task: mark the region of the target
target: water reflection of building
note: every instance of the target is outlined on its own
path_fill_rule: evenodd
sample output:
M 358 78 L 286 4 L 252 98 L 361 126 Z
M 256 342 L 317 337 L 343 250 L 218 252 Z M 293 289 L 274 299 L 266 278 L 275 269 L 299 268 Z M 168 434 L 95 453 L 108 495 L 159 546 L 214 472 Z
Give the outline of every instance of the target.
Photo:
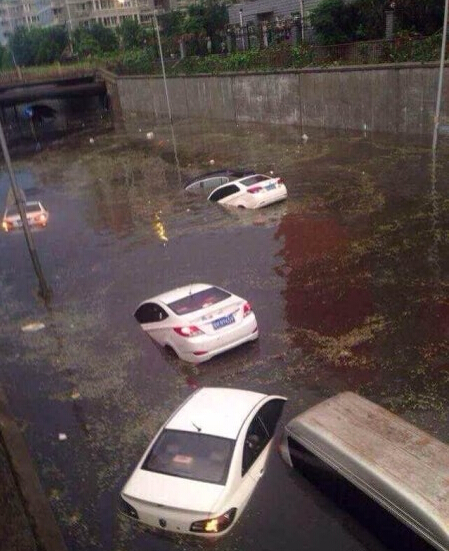
M 373 313 L 373 308 L 371 292 L 363 279 L 364 267 L 358 263 L 346 261 L 350 236 L 347 229 L 336 218 L 329 215 L 322 217 L 301 217 L 291 214 L 283 217 L 276 234 L 276 238 L 284 237 L 284 244 L 279 254 L 285 261 L 278 269 L 285 279 L 286 287 L 284 293 L 286 319 L 290 326 L 314 331 L 320 334 L 335 336 L 346 333 L 363 324 L 364 320 Z

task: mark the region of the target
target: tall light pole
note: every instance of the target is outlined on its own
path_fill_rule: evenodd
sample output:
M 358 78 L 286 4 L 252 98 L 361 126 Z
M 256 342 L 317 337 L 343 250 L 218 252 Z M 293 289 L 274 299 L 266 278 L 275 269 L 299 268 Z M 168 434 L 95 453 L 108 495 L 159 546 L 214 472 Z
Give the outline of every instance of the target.
M 301 23 L 301 36 L 303 43 L 305 39 L 305 28 L 304 30 L 305 22 L 304 2 L 304 0 L 299 0 L 300 13 Z
M 446 41 L 448 21 L 448 12 L 449 0 L 445 0 L 445 7 L 441 51 L 439 72 L 438 85 L 436 108 L 435 112 L 434 127 L 432 150 L 435 151 L 437 146 L 438 132 L 440 122 L 439 120 L 440 116 L 441 102 L 442 91 L 444 71 L 445 58 L 446 46 Z
M 179 161 L 177 153 L 177 148 L 175 135 L 174 131 L 172 114 L 168 91 L 164 60 L 163 57 L 163 53 L 157 17 L 155 11 L 153 11 L 153 16 L 154 20 L 157 39 L 163 79 L 166 98 L 168 114 L 171 130 L 174 152 L 178 176 L 179 183 L 181 186 L 182 181 L 179 164 Z
M 32 263 L 39 281 L 40 293 L 44 300 L 48 300 L 51 295 L 51 291 L 46 282 L 37 254 L 31 232 L 29 228 L 23 201 L 16 181 L 8 149 L 1 122 L 0 123 L 0 141 L 11 182 L 11 186 L 17 207 L 20 215 L 25 236 Z

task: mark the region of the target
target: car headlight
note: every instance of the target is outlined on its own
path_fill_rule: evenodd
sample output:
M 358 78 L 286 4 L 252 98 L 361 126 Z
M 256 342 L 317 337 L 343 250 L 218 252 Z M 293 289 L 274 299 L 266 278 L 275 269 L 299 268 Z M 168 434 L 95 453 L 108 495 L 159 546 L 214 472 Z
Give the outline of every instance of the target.
M 217 533 L 222 531 L 229 527 L 232 523 L 235 517 L 237 510 L 236 508 L 233 508 L 218 517 L 197 521 L 193 522 L 190 527 L 190 531 L 194 532 L 213 533 Z
M 137 512 L 135 508 L 133 507 L 120 496 L 119 507 L 120 512 L 127 516 L 135 519 L 139 519 L 138 513 Z

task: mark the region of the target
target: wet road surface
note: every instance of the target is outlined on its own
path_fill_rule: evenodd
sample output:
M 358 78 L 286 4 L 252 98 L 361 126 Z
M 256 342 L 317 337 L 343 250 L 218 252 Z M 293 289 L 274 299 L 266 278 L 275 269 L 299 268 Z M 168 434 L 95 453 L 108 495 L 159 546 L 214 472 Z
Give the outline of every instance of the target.
M 396 412 L 447 443 L 448 431 L 449 362 L 448 243 L 448 143 L 441 143 L 434 172 L 428 143 L 374 136 L 313 133 L 305 143 L 298 128 L 255 126 L 176 124 L 178 168 L 169 129 L 131 120 L 121 131 L 69 137 L 35 155 L 14 160 L 17 180 L 30 199 L 39 198 L 50 211 L 49 226 L 32 232 L 53 297 L 47 306 L 37 296 L 37 284 L 22 234 L 0 234 L 1 358 L 0 382 L 23 429 L 41 479 L 70 549 L 155 550 L 210 548 L 210 544 L 160 538 L 118 516 L 117 494 L 159 426 L 197 385 L 231 386 L 288 396 L 281 425 L 306 408 L 342 390 L 353 390 Z M 214 547 L 225 550 L 342 549 L 349 551 L 401 549 L 401 542 L 379 540 L 380 527 L 366 527 L 295 472 L 290 472 L 274 451 L 267 472 L 235 529 Z M 155 347 L 132 317 L 135 307 L 145 298 L 193 281 L 211 282 L 250 300 L 259 322 L 260 339 L 197 367 L 183 363 Z M 211 158 L 215 168 L 243 166 L 282 176 L 289 190 L 289 201 L 260 211 L 229 210 L 183 192 L 179 180 L 211 169 Z M 36 320 L 44 323 L 46 328 L 36 333 L 20 331 L 22 326 Z M 9 183 L 5 172 L 0 178 L 0 200 L 3 207 Z M 146 131 L 154 130 L 154 140 L 146 140 Z

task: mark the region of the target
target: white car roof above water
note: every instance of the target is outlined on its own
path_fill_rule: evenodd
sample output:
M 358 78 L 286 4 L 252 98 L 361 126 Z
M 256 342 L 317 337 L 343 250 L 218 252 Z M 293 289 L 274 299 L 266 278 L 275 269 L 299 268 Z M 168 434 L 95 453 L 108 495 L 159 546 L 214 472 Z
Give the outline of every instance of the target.
M 168 291 L 153 297 L 145 301 L 146 302 L 154 300 L 157 300 L 165 304 L 169 304 L 175 301 L 187 296 L 204 290 L 215 286 L 210 284 L 198 283 L 194 283 Z
M 245 420 L 256 405 L 268 395 L 251 391 L 228 388 L 217 388 L 205 387 L 197 391 L 174 415 L 166 425 L 167 429 L 196 432 L 200 429 L 202 433 L 228 438 L 235 440 Z

